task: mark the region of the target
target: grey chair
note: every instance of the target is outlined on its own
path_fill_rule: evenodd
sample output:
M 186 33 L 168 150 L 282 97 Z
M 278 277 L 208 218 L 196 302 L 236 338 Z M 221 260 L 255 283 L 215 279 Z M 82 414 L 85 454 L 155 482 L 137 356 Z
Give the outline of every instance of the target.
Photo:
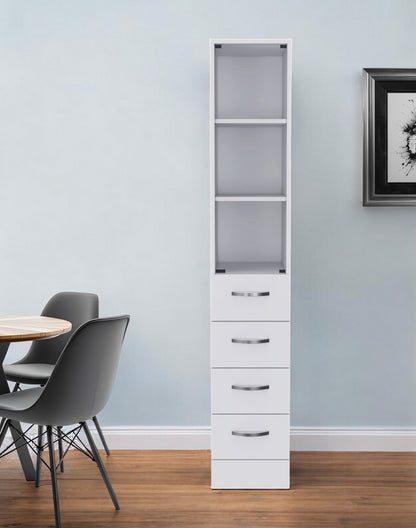
M 40 315 L 64 319 L 72 323 L 71 331 L 55 338 L 46 340 L 34 341 L 25 356 L 15 363 L 3 366 L 6 378 L 15 384 L 13 391 L 17 391 L 21 384 L 38 385 L 42 386 L 46 384 L 63 349 L 76 330 L 84 323 L 99 316 L 99 303 L 98 296 L 92 293 L 70 292 L 60 292 L 50 299 Z M 92 418 L 107 456 L 111 454 L 96 416 Z M 38 460 L 36 486 L 39 486 L 40 468 L 40 463 Z M 64 470 L 63 460 L 59 469 Z M 60 433 L 58 429 L 58 436 L 60 439 Z M 60 450 L 62 446 L 60 441 Z
M 100 412 L 106 404 L 112 391 L 124 337 L 129 321 L 129 315 L 117 317 L 96 319 L 84 324 L 71 336 L 45 386 L 0 395 L 0 416 L 6 417 L 6 423 L 1 436 L 8 427 L 12 427 L 11 420 L 46 426 L 47 443 L 49 452 L 49 465 L 53 493 L 56 528 L 61 527 L 53 435 L 53 427 L 60 427 L 77 423 L 78 433 L 84 431 L 91 451 L 85 453 L 96 462 L 116 510 L 120 509 L 119 504 L 86 421 Z M 25 441 L 30 445 L 34 441 L 25 434 Z M 69 442 L 67 433 L 63 433 L 70 446 L 75 442 Z M 41 436 L 38 442 L 42 442 Z

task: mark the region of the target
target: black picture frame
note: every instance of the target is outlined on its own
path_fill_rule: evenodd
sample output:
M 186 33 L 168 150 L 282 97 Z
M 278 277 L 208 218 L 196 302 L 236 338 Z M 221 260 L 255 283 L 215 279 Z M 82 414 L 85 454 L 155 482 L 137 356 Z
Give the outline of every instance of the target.
M 390 181 L 388 170 L 388 155 L 389 151 L 388 138 L 388 93 L 397 93 L 416 94 L 416 69 L 388 69 L 364 68 L 363 74 L 364 129 L 363 134 L 363 206 L 379 206 L 416 205 L 416 182 L 396 181 Z M 413 155 L 416 163 L 416 156 L 410 151 L 404 154 L 410 156 L 413 164 Z M 406 167 L 409 162 L 407 160 L 400 164 Z

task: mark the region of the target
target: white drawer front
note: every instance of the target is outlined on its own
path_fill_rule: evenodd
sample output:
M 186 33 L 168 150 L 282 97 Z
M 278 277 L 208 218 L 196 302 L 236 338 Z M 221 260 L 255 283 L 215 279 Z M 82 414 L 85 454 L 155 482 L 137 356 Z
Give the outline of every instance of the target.
M 290 369 L 212 369 L 212 413 L 243 413 L 247 414 L 264 413 L 288 413 L 290 408 Z
M 289 415 L 212 415 L 212 439 L 211 446 L 213 459 L 288 459 L 290 447 L 289 432 Z
M 289 460 L 212 460 L 211 471 L 211 487 L 214 489 L 288 489 L 290 485 L 290 475 Z
M 212 367 L 290 367 L 290 323 L 286 322 L 216 322 L 211 324 Z
M 287 275 L 216 275 L 211 282 L 211 320 L 216 321 L 290 321 L 290 280 Z

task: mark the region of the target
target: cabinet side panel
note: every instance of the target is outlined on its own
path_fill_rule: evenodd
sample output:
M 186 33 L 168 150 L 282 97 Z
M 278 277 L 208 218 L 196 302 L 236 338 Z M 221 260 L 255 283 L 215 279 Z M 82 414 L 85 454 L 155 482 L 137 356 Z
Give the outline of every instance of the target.
M 287 198 L 286 207 L 285 234 L 285 259 L 287 272 L 290 277 L 291 271 L 291 189 L 291 179 L 292 163 L 291 159 L 292 141 L 292 44 L 290 40 L 287 46 L 286 69 L 286 106 L 287 120 L 285 142 L 285 166 L 286 194 Z
M 215 45 L 214 41 L 210 40 L 209 52 L 210 54 L 210 73 L 209 102 L 210 113 L 209 118 L 210 150 L 210 233 L 210 270 L 211 274 L 215 273 L 216 246 L 215 233 L 215 168 L 216 164 L 215 141 Z

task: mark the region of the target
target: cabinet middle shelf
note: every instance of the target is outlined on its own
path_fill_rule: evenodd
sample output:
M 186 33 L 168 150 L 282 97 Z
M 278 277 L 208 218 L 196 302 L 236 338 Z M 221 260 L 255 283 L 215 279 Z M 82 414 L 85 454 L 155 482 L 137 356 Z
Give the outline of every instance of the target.
M 232 195 L 222 194 L 215 197 L 215 202 L 286 202 L 288 197 L 281 195 Z
M 242 126 L 247 125 L 256 126 L 283 126 L 287 124 L 287 119 L 271 118 L 215 118 L 215 124 L 221 126 Z

